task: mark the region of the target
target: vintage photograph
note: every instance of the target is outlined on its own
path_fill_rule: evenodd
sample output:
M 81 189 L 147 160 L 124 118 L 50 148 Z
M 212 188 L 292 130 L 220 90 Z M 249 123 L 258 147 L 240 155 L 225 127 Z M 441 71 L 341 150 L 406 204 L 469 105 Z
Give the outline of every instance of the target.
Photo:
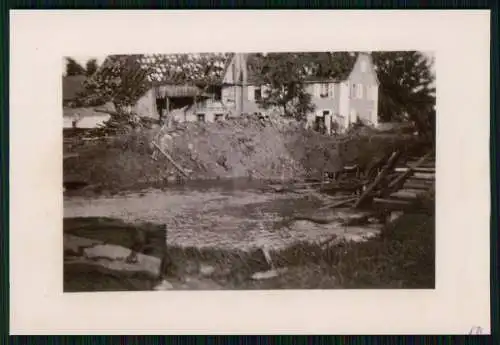
M 276 52 L 143 54 L 63 57 L 62 93 L 63 125 L 64 292 L 191 290 L 345 289 L 435 289 L 435 124 L 436 102 L 434 52 L 424 51 L 324 51 L 320 52 Z

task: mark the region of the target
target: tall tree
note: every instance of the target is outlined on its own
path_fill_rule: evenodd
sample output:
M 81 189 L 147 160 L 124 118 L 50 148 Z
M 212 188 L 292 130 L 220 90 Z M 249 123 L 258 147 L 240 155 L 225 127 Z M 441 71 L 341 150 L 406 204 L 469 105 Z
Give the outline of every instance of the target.
M 262 99 L 257 101 L 265 108 L 276 107 L 281 108 L 285 116 L 292 116 L 298 119 L 303 119 L 308 111 L 312 111 L 314 108 L 310 97 L 305 90 L 304 82 L 305 76 L 304 69 L 301 63 L 302 60 L 299 55 L 294 53 L 271 53 L 264 56 L 261 55 L 257 57 L 257 75 L 259 79 L 259 83 L 267 87 Z
M 260 102 L 265 107 L 269 107 L 273 106 L 281 108 L 285 116 L 292 116 L 298 119 L 304 119 L 306 114 L 314 110 L 314 106 L 311 101 L 311 96 L 305 89 L 305 81 L 313 79 L 322 79 L 326 78 L 335 79 L 340 79 L 346 76 L 350 71 L 355 60 L 355 55 L 345 52 L 310 52 L 305 53 L 271 53 L 264 56 L 258 55 L 255 62 L 256 68 L 255 74 L 260 76 L 259 82 L 268 86 L 267 93 Z
M 96 71 L 98 68 L 97 60 L 95 59 L 91 59 L 87 61 L 86 66 L 86 75 L 89 76 L 93 75 Z
M 86 74 L 85 69 L 85 68 L 80 65 L 75 59 L 71 58 L 67 57 L 69 58 L 66 58 L 66 75 L 69 76 L 84 75 Z
M 151 72 L 150 69 L 142 68 L 138 61 L 141 55 L 111 55 L 104 61 L 100 75 L 94 75 L 87 79 L 85 94 L 83 96 L 89 103 L 93 103 L 97 101 L 101 103 L 108 102 L 113 102 L 118 112 L 123 113 L 129 113 L 131 108 L 146 91 L 151 86 L 146 77 Z
M 400 121 L 409 120 L 414 122 L 421 133 L 428 133 L 432 128 L 435 101 L 436 101 L 434 84 L 435 78 L 432 71 L 429 59 L 423 53 L 415 51 L 400 51 L 396 52 L 375 52 L 372 54 L 377 73 L 378 78 L 380 82 L 379 105 L 379 110 L 382 120 L 389 121 Z

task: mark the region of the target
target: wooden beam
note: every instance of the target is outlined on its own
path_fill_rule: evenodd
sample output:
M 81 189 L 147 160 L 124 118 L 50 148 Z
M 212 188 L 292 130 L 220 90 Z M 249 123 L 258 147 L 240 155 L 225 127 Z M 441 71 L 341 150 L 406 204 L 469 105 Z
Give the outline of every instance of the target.
M 157 143 L 153 142 L 153 144 L 172 164 L 184 177 L 188 178 L 189 176 L 185 170 L 173 160 L 173 158 L 166 152 L 159 147 Z
M 430 151 L 416 162 L 415 165 L 409 166 L 409 169 L 404 173 L 390 183 L 388 189 L 388 193 L 395 190 L 399 189 L 404 184 L 405 180 L 409 178 L 413 173 L 413 168 L 417 167 L 421 164 L 425 162 L 431 155 L 434 151 Z
M 392 153 L 392 154 L 386 164 L 378 175 L 374 181 L 363 193 L 356 202 L 353 207 L 357 208 L 363 203 L 371 198 L 372 198 L 372 194 L 376 188 L 383 180 L 387 176 L 394 166 L 398 159 L 400 155 L 400 151 L 396 151 Z
M 414 171 L 420 173 L 435 173 L 435 168 L 427 168 L 421 167 L 420 167 L 413 168 Z M 405 167 L 399 167 L 394 169 L 397 172 L 406 172 L 411 168 Z
M 407 200 L 403 200 L 388 198 L 374 198 L 373 200 L 375 203 L 392 205 L 397 206 L 407 206 L 411 205 L 411 202 Z
M 333 208 L 343 206 L 347 204 L 356 200 L 358 198 L 354 197 L 347 197 L 346 199 L 327 204 L 318 209 L 319 210 L 324 210 L 329 208 Z
M 389 196 L 392 198 L 404 199 L 408 199 L 412 200 L 417 199 L 420 193 L 416 193 L 405 190 L 400 190 L 398 191 L 393 193 Z
M 429 173 L 425 173 L 415 172 L 413 175 L 413 177 L 418 179 L 433 180 L 435 179 L 435 174 Z
M 406 182 L 403 186 L 403 188 L 407 189 L 418 190 L 422 191 L 423 190 L 427 190 L 431 188 L 432 184 L 423 184 L 412 182 Z

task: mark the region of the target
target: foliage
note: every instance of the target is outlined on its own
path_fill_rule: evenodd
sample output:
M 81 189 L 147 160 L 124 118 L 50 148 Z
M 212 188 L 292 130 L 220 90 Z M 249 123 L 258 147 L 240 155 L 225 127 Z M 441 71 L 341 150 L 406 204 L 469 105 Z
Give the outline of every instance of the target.
M 69 76 L 85 75 L 86 73 L 85 68 L 80 65 L 75 59 L 69 57 L 67 58 L 66 59 L 66 75 Z
M 143 68 L 149 68 L 151 73 L 147 77 L 148 80 L 154 82 L 162 82 L 166 81 L 179 84 L 190 84 L 200 86 L 202 88 L 211 84 L 218 83 L 224 77 L 225 67 L 232 55 L 228 53 L 204 53 L 194 54 L 191 53 L 187 54 L 150 54 L 140 56 L 139 62 Z
M 260 56 L 260 61 L 258 61 L 258 71 L 256 75 L 260 84 L 267 86 L 263 98 L 256 101 L 265 108 L 276 107 L 282 108 L 284 116 L 292 116 L 298 119 L 303 119 L 307 111 L 312 111 L 314 108 L 310 97 L 305 90 L 304 81 L 305 74 L 301 64 L 300 54 L 290 53 L 272 53 L 265 56 Z
M 435 78 L 432 72 L 429 60 L 420 52 L 416 51 L 400 51 L 396 52 L 376 52 L 372 53 L 373 59 L 376 66 L 377 74 L 380 84 L 379 110 L 382 120 L 387 121 L 405 121 L 409 120 L 414 122 L 420 132 L 427 132 L 432 129 L 432 124 L 435 113 L 434 106 L 436 101 L 434 83 Z
M 149 71 L 145 69 L 141 69 L 138 65 L 136 55 L 115 55 L 107 58 L 104 65 L 102 66 L 103 72 L 88 79 L 86 83 L 87 95 L 101 99 L 105 102 L 113 102 L 119 111 L 123 108 L 129 107 L 135 104 L 148 88 L 149 86 L 145 81 L 145 76 Z
M 95 59 L 91 59 L 87 61 L 86 66 L 86 74 L 87 76 L 91 76 L 97 71 L 98 67 L 97 60 Z

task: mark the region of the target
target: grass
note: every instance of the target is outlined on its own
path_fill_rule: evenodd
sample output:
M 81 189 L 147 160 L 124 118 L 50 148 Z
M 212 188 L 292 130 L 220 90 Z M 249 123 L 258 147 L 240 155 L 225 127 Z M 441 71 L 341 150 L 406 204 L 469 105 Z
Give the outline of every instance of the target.
M 279 277 L 268 280 L 256 281 L 251 279 L 252 273 L 269 269 L 261 251 L 247 252 L 197 248 L 169 247 L 169 255 L 177 268 L 173 275 L 187 275 L 192 266 L 201 262 L 215 266 L 216 272 L 211 279 L 227 289 L 313 289 L 352 288 L 358 289 L 395 288 L 432 289 L 435 284 L 435 229 L 433 212 L 406 214 L 385 228 L 381 236 L 367 242 L 359 243 L 344 243 L 325 249 L 318 245 L 301 243 L 278 252 L 270 252 L 276 267 L 287 267 L 288 271 Z M 103 290 L 123 289 L 141 290 L 151 286 L 150 278 L 133 275 L 90 270 L 74 266 L 65 268 L 65 283 L 68 291 Z M 130 247 L 130 231 L 139 226 L 108 219 L 66 219 L 65 224 L 65 232 L 84 237 L 88 237 L 119 245 Z M 156 249 L 148 254 L 160 256 L 162 236 L 155 227 L 144 223 L 141 228 L 153 234 Z

